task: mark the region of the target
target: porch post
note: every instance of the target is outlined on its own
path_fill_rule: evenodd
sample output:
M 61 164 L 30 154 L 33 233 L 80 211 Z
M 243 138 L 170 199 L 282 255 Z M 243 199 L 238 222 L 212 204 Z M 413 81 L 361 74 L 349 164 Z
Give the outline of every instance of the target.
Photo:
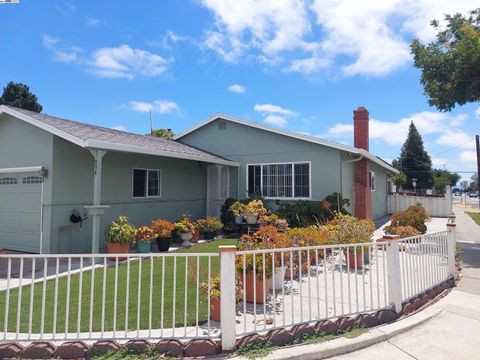
M 220 215 L 221 202 L 220 204 L 222 197 L 222 171 L 223 166 L 218 164 L 216 165 L 217 169 L 217 195 L 215 203 L 216 203 L 216 214 L 219 218 Z
M 104 212 L 103 208 L 101 205 L 101 188 L 102 166 L 102 159 L 106 152 L 106 151 L 94 149 L 89 149 L 94 158 L 94 177 L 93 206 L 89 207 L 89 213 L 92 217 L 92 254 L 99 253 L 100 222 L 100 217 Z

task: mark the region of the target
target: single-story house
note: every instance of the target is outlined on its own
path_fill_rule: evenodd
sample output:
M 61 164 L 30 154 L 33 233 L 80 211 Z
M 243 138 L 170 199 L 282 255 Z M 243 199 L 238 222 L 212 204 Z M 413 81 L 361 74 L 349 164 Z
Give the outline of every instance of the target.
M 162 139 L 119 131 L 2 105 L 0 109 L 0 248 L 39 253 L 98 252 L 105 244 L 104 230 L 110 221 L 120 215 L 127 215 L 136 226 L 158 218 L 176 219 L 187 212 L 195 218 L 207 215 L 217 215 L 226 197 L 243 198 L 250 192 L 260 193 L 269 201 L 319 200 L 336 191 L 352 201 L 350 211 L 359 217 L 376 218 L 387 213 L 386 199 L 389 175 L 397 171 L 392 166 L 368 152 L 368 111 L 359 107 L 354 113 L 354 147 L 269 127 L 221 114 L 215 115 L 172 139 Z

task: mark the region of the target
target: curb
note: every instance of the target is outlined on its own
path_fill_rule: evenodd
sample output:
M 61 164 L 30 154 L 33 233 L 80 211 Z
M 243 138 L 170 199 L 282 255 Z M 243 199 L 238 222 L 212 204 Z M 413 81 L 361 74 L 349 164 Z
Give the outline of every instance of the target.
M 352 339 L 343 337 L 328 341 L 324 343 L 303 345 L 297 345 L 280 348 L 262 359 L 268 360 L 291 359 L 291 360 L 298 359 L 324 359 L 352 352 L 380 343 L 410 330 L 415 327 L 420 325 L 440 314 L 448 305 L 445 297 L 449 291 L 448 289 L 439 295 L 439 299 L 428 306 L 420 309 L 416 313 L 406 316 L 395 322 L 373 328 L 366 333 Z M 244 359 L 240 355 L 237 359 Z

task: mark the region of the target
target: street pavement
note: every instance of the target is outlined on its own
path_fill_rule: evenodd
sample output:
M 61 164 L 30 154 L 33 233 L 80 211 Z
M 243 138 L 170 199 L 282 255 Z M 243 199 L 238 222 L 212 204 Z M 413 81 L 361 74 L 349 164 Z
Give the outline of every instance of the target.
M 468 206 L 455 205 L 454 211 L 457 216 L 456 239 L 463 247 L 463 262 L 462 277 L 457 287 L 444 299 L 448 304 L 440 314 L 418 326 L 402 334 L 372 346 L 343 355 L 330 358 L 336 360 L 384 360 L 448 360 L 473 360 L 480 359 L 480 227 L 464 211 L 480 211 Z

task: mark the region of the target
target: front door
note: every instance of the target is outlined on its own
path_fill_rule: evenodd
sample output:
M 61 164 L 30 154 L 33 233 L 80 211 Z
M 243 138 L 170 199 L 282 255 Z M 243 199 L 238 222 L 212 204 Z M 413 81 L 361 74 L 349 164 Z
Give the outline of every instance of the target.
M 209 165 L 207 173 L 207 216 L 214 216 L 219 217 L 221 208 L 225 200 L 225 199 L 229 197 L 229 166 L 213 165 Z

